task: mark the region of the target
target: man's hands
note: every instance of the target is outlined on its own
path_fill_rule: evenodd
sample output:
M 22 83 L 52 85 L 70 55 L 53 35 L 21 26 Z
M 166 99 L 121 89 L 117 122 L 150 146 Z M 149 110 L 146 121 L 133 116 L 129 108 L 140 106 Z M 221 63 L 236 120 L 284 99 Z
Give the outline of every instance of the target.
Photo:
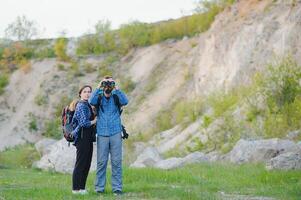
M 112 78 L 108 78 L 110 79 L 104 79 L 100 81 L 97 87 L 98 89 L 102 89 L 103 88 L 102 83 L 103 82 L 109 81 L 110 82 L 114 82 L 115 83 L 115 87 L 114 85 L 113 89 L 118 90 L 119 90 L 119 88 L 116 84 L 115 80 Z

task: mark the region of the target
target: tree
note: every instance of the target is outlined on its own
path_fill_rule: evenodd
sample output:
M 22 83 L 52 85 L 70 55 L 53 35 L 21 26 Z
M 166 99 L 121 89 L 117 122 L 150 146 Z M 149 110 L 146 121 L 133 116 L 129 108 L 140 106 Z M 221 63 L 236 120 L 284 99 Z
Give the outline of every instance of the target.
M 22 16 L 18 16 L 15 21 L 9 24 L 5 30 L 5 36 L 8 38 L 15 40 L 21 41 L 25 41 L 30 39 L 38 35 L 38 30 L 36 22 L 28 19 L 24 15 Z
M 62 37 L 61 37 L 57 39 L 56 40 L 54 46 L 55 53 L 59 60 L 64 61 L 69 61 L 70 59 L 66 53 L 67 46 L 68 40 L 66 38 Z
M 111 29 L 111 22 L 108 20 L 100 20 L 96 23 L 95 28 L 95 30 L 97 35 L 102 35 L 110 31 Z

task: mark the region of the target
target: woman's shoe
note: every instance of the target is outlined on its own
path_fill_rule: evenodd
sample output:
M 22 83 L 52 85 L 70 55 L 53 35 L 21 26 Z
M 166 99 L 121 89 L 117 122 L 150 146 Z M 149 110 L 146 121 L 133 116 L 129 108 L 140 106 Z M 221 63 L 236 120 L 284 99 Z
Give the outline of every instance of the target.
M 80 190 L 72 190 L 72 194 L 80 194 Z
M 84 189 L 83 191 L 82 189 L 78 192 L 82 195 L 84 195 L 88 194 L 88 191 Z

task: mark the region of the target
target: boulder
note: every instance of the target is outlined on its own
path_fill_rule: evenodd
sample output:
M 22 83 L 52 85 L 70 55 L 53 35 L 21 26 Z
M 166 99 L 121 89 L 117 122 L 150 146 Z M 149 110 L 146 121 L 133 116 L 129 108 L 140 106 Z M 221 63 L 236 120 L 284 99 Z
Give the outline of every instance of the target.
M 183 162 L 186 164 L 196 163 L 205 162 L 209 160 L 209 159 L 206 154 L 205 154 L 201 152 L 194 152 L 190 154 L 189 154 L 185 157 L 183 158 Z
M 265 162 L 279 155 L 280 154 L 293 151 L 299 149 L 297 144 L 289 140 L 283 140 L 275 138 L 275 139 L 260 140 L 256 140 L 252 141 L 242 139 L 237 142 L 237 143 L 227 156 L 227 160 L 228 160 L 233 163 L 239 163 L 237 164 L 248 162 L 258 163 L 259 162 Z
M 156 163 L 154 167 L 156 168 L 165 169 L 171 169 L 183 166 L 184 165 L 184 161 L 183 158 L 179 158 L 173 157 L 171 158 L 167 158 L 169 159 L 162 160 L 157 163 Z
M 192 153 L 183 158 L 176 158 L 176 157 L 165 159 L 167 160 L 162 160 L 157 163 L 156 163 L 154 167 L 162 169 L 171 169 L 181 167 L 187 164 L 197 163 L 204 162 L 208 161 L 208 158 L 204 153 L 200 152 L 195 152 L 193 153 Z
M 294 152 L 288 152 L 280 155 L 272 159 L 266 163 L 266 169 L 270 170 L 274 169 L 289 170 L 300 170 L 301 168 L 301 147 L 300 150 L 298 150 Z
M 49 170 L 53 170 L 58 172 L 67 173 L 72 173 L 73 171 L 76 158 L 76 148 L 72 145 L 68 146 L 68 144 L 64 138 L 51 145 L 50 148 L 49 153 L 45 154 L 41 159 L 33 164 L 33 166 L 39 168 Z M 93 156 L 90 171 L 95 171 L 96 167 L 96 145 L 94 144 Z
M 158 150 L 154 147 L 147 147 L 138 157 L 134 163 L 129 166 L 132 167 L 138 168 L 145 167 L 150 167 L 154 166 L 157 162 L 161 161 L 162 159 L 159 154 Z
M 39 140 L 36 144 L 35 142 L 35 147 L 38 152 L 42 155 L 44 155 L 50 152 L 51 146 L 53 144 L 58 141 L 53 139 L 47 138 L 46 138 Z

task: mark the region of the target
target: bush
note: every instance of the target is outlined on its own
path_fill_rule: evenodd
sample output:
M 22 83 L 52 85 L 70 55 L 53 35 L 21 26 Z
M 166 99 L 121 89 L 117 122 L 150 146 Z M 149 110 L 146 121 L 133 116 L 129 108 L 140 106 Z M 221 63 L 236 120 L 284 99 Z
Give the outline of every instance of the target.
M 116 50 L 115 37 L 115 36 L 113 32 L 107 32 L 100 36 L 96 34 L 97 35 L 89 35 L 81 37 L 78 42 L 76 52 L 77 55 L 81 55 L 96 54 L 96 55 L 101 54 L 112 51 L 117 50 L 119 49 L 117 48 Z
M 43 48 L 38 50 L 34 53 L 33 57 L 41 59 L 48 58 L 52 58 L 56 57 L 56 53 L 54 49 L 50 47 L 46 47 L 48 48 Z
M 35 116 L 31 113 L 29 113 L 29 131 L 33 132 L 31 131 L 37 131 L 38 129 L 37 124 L 37 120 Z
M 203 126 L 204 128 L 208 128 L 211 123 L 213 122 L 213 118 L 207 115 L 204 115 L 203 118 Z
M 89 35 L 88 35 L 80 38 L 77 44 L 76 54 L 79 55 L 85 55 L 92 54 L 96 54 L 97 44 L 98 46 L 99 42 L 98 40 L 95 36 Z
M 166 130 L 167 130 L 173 127 L 172 120 L 171 121 L 172 117 L 168 112 L 161 111 L 157 116 L 155 122 L 156 130 L 155 128 L 154 132 L 160 132 Z
M 213 135 L 208 135 L 208 141 L 205 145 L 205 148 L 208 149 L 215 150 L 219 150 L 223 153 L 225 153 L 229 152 L 240 138 L 243 130 L 243 125 L 234 118 L 231 113 L 227 113 L 222 116 L 222 122 L 218 124 L 217 129 L 214 133 Z
M 63 64 L 59 63 L 58 62 L 57 67 L 58 69 L 62 71 L 65 70 L 65 66 Z
M 267 108 L 268 108 L 264 114 L 264 120 L 265 137 L 282 137 L 286 135 L 288 131 L 299 129 L 301 126 L 300 122 L 301 114 L 301 87 L 300 83 L 301 77 L 301 67 L 290 57 L 288 57 L 278 61 L 274 64 L 270 66 L 269 64 L 267 73 L 263 74 L 259 91 L 264 95 Z
M 227 111 L 230 109 L 233 109 L 240 99 L 241 97 L 238 91 L 234 89 L 234 90 L 227 92 L 229 93 L 221 92 L 217 92 L 211 95 L 208 99 L 209 105 L 213 108 L 214 112 L 214 117 L 217 118 L 221 116 Z
M 28 60 L 32 58 L 33 53 L 32 50 L 26 47 L 20 42 L 17 42 L 10 44 L 8 47 L 4 48 L 2 55 L 2 59 L 0 61 L 0 65 L 2 70 L 9 73 L 19 68 L 23 68 L 23 69 L 26 73 L 30 68 L 30 63 Z
M 21 145 L 13 148 L 10 148 L 2 152 L 0 152 L 0 165 L 4 165 L 8 167 L 14 167 L 14 168 L 18 167 L 25 168 L 29 168 L 32 166 L 33 162 L 38 160 L 40 159 L 40 155 L 39 154 L 35 148 L 34 145 L 26 144 L 25 145 Z
M 42 135 L 46 137 L 48 137 L 56 139 L 60 139 L 62 136 L 61 123 L 60 118 L 55 118 L 57 119 L 46 121 L 45 124 L 45 131 Z
M 136 21 L 135 21 L 128 24 L 122 25 L 120 29 L 118 31 L 118 35 L 120 40 L 120 44 L 119 51 L 121 54 L 125 54 L 132 48 L 140 46 L 145 46 L 151 44 L 150 39 L 150 29 L 150 25 Z
M 175 103 L 169 107 L 162 110 L 157 114 L 152 132 L 155 133 L 167 130 L 177 125 L 177 124 L 181 124 L 184 127 L 193 122 L 197 120 L 198 117 L 200 117 L 204 110 L 204 106 L 203 101 L 199 100 L 201 99 L 198 99 L 194 100 L 180 100 Z
M 183 122 L 187 124 L 196 121 L 197 118 L 200 117 L 204 110 L 204 102 L 200 99 L 197 99 L 193 100 L 188 100 L 190 101 L 184 100 L 180 100 L 174 105 L 173 112 L 174 120 L 174 124 L 178 124 Z
M 67 56 L 66 51 L 68 40 L 65 38 L 59 38 L 55 41 L 54 48 L 55 54 L 58 58 L 59 60 L 64 61 L 68 61 L 71 59 Z
M 42 94 L 37 94 L 39 95 L 35 96 L 34 101 L 38 106 L 41 106 L 46 104 L 47 102 L 47 97 L 46 96 Z
M 86 73 L 91 73 L 95 71 L 95 70 L 92 64 L 87 62 L 85 62 L 84 65 L 84 69 Z
M 0 74 L 0 95 L 4 93 L 4 89 L 7 85 L 9 82 L 9 78 L 7 74 Z
M 82 76 L 83 74 L 80 70 L 79 65 L 78 63 L 73 61 L 70 66 L 69 71 L 71 76 L 72 75 L 74 77 Z
M 117 31 L 112 31 L 108 28 L 102 28 L 107 25 L 103 22 L 100 23 L 102 30 L 100 35 L 98 32 L 94 35 L 88 35 L 81 38 L 80 39 L 77 46 L 77 55 L 97 54 L 106 53 L 106 52 L 115 51 L 123 55 L 129 52 L 130 48 L 145 46 L 161 42 L 167 39 L 174 38 L 179 39 L 185 36 L 193 36 L 209 29 L 217 14 L 224 10 L 228 6 L 236 0 L 215 0 L 213 1 L 199 1 L 199 5 L 195 14 L 174 20 L 170 20 L 163 22 L 151 24 L 144 23 L 137 21 L 122 25 Z

